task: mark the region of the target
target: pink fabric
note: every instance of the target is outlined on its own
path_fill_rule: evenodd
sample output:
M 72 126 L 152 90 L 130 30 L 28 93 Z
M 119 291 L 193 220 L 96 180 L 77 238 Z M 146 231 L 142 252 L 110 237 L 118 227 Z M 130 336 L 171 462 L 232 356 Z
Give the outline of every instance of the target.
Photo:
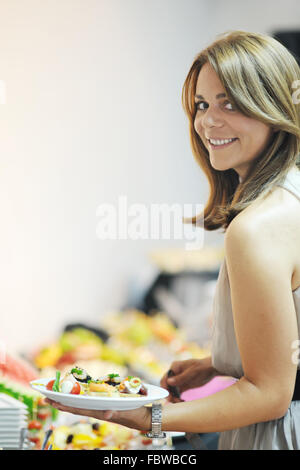
M 231 377 L 218 376 L 214 378 L 209 382 L 201 387 L 188 390 L 182 393 L 181 398 L 185 401 L 190 401 L 201 398 L 211 395 L 228 387 L 234 384 L 238 380 Z

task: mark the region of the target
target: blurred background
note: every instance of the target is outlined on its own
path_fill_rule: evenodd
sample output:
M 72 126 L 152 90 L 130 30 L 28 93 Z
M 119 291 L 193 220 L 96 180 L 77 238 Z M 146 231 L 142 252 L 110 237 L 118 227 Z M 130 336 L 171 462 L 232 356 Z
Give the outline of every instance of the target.
M 208 196 L 208 184 L 193 158 L 189 145 L 187 121 L 181 106 L 181 91 L 185 77 L 196 54 L 218 34 L 231 28 L 270 33 L 276 30 L 299 27 L 300 5 L 296 0 L 241 2 L 237 1 L 175 0 L 59 0 L 0 0 L 0 79 L 6 83 L 6 103 L 0 106 L 1 165 L 0 178 L 1 229 L 0 234 L 0 285 L 1 339 L 13 347 L 25 349 L 57 333 L 67 321 L 97 322 L 108 310 L 121 308 L 129 297 L 148 287 L 157 274 L 157 265 L 149 262 L 149 252 L 182 247 L 181 243 L 155 240 L 98 240 L 97 235 L 97 209 L 102 202 L 117 205 L 119 195 L 126 195 L 129 203 L 180 203 L 205 204 Z M 224 235 L 220 232 L 205 232 L 204 246 L 222 246 Z
M 184 240 L 125 239 L 103 240 L 98 237 L 99 207 L 105 203 L 118 207 L 119 196 L 126 196 L 128 204 L 141 204 L 149 208 L 151 204 L 205 204 L 208 197 L 208 185 L 190 150 L 188 124 L 181 105 L 181 91 L 187 73 L 196 54 L 222 32 L 236 29 L 273 34 L 299 31 L 300 3 L 296 0 L 254 0 L 250 3 L 236 0 L 46 0 L 0 0 L 0 81 L 5 90 L 0 106 L 0 203 L 1 219 L 0 242 L 0 341 L 3 349 L 31 358 L 36 368 L 56 367 L 62 356 L 81 341 L 62 335 L 75 329 L 95 328 L 105 342 L 117 332 L 124 338 L 121 312 L 129 311 L 125 326 L 133 325 L 133 331 L 125 333 L 140 346 L 153 339 L 158 330 L 164 341 L 178 340 L 172 351 L 189 351 L 191 356 L 200 357 L 209 351 L 212 304 L 217 277 L 223 254 L 223 235 L 221 231 L 204 233 L 203 248 L 188 253 Z M 112 360 L 113 350 L 120 353 L 120 343 L 114 343 L 109 351 L 100 350 L 104 359 Z M 95 352 L 72 356 L 72 360 L 98 357 Z M 158 324 L 149 322 L 150 315 L 158 312 Z M 46 345 L 51 345 L 49 358 L 43 361 Z M 300 46 L 292 35 L 291 48 Z M 165 367 L 155 369 L 157 379 Z M 173 355 L 164 355 L 166 365 Z

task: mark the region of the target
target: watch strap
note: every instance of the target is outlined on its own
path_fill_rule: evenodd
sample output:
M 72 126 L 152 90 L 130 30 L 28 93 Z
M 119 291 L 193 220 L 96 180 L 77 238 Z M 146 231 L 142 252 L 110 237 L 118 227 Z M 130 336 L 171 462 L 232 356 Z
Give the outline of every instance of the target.
M 162 422 L 162 405 L 159 403 L 153 403 L 152 406 L 152 428 L 150 432 L 146 433 L 146 436 L 150 438 L 165 438 L 166 434 L 161 430 Z

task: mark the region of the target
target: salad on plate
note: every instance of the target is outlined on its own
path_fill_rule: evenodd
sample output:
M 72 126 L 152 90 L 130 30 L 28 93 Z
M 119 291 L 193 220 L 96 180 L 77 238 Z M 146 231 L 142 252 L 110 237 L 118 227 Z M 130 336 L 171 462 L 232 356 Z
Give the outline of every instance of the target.
M 56 378 L 49 381 L 46 386 L 47 390 L 66 394 L 109 397 L 131 397 L 146 396 L 148 395 L 148 391 L 145 385 L 139 377 L 129 376 L 122 378 L 117 374 L 112 373 L 100 378 L 94 379 L 84 369 L 77 367 L 73 367 L 62 379 L 60 371 L 56 371 Z

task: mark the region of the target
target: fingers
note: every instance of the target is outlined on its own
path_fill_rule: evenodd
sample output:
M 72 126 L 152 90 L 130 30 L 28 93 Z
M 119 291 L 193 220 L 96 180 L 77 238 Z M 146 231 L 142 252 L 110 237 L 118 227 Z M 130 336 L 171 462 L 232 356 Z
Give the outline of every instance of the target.
M 165 377 L 166 388 L 172 387 L 180 387 L 185 381 L 185 376 L 188 375 L 188 370 L 185 371 L 182 367 L 176 367 L 176 364 L 172 364 L 171 368 L 168 372 Z M 172 370 L 172 374 L 168 373 Z
M 109 410 L 105 411 L 104 410 L 103 416 L 103 420 L 109 420 L 107 421 L 111 420 L 114 414 L 113 411 Z
M 184 369 L 186 361 L 174 361 L 171 365 L 169 370 L 172 370 L 175 376 L 181 372 Z M 174 385 L 176 381 L 172 379 L 174 378 L 173 377 L 169 377 L 168 374 L 169 371 L 167 371 L 162 378 L 160 383 L 162 387 L 167 389 L 168 387 L 168 385 Z
M 169 390 L 170 392 L 170 387 L 178 387 L 181 392 L 190 387 L 198 373 L 199 365 L 199 360 L 190 359 L 188 360 L 180 361 L 176 361 L 171 364 L 170 369 L 173 373 L 173 376 L 168 376 L 168 372 L 164 375 L 161 381 L 161 386 Z
M 91 410 L 87 410 L 78 408 L 69 407 L 61 404 L 57 402 L 53 401 L 49 399 L 46 399 L 46 403 L 47 402 L 53 407 L 61 411 L 68 412 L 74 414 L 84 415 L 89 416 L 89 412 L 91 412 Z
M 114 415 L 114 412 L 110 410 L 100 411 L 102 410 L 92 410 L 69 407 L 68 407 L 47 398 L 45 401 L 53 407 L 59 410 L 60 411 L 67 412 L 73 414 L 96 418 L 102 420 L 107 421 L 111 420 Z
M 173 369 L 169 369 L 169 370 L 163 377 L 161 381 L 161 386 L 168 390 L 169 391 L 169 395 L 167 399 L 167 402 L 172 403 L 177 403 L 182 401 L 180 396 L 180 392 L 179 387 L 176 386 L 172 380 L 170 382 L 170 378 L 172 378 L 174 374 Z
M 161 387 L 166 389 L 168 388 L 167 385 L 167 373 L 165 374 L 164 375 L 160 381 L 160 385 Z
M 178 388 L 182 391 L 184 391 L 185 390 L 187 386 L 191 385 L 192 382 L 195 374 L 193 370 L 189 369 L 188 369 L 175 376 L 169 378 L 168 381 L 169 386 L 177 387 Z

